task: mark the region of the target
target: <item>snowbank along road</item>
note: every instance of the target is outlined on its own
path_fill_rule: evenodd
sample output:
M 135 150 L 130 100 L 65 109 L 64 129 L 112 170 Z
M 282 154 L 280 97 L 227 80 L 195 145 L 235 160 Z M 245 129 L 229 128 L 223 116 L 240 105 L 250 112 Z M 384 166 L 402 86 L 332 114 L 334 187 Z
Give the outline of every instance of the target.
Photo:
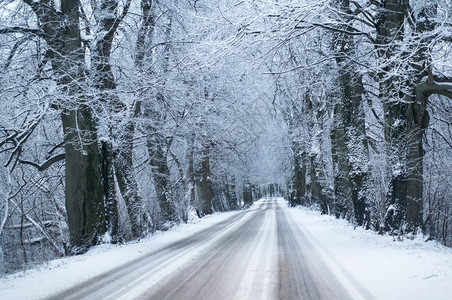
M 236 299 L 347 299 L 368 298 L 360 295 L 358 284 L 340 274 L 331 272 L 299 226 L 293 219 L 283 199 L 271 198 L 258 201 L 251 209 L 244 211 L 192 236 L 180 240 L 164 248 L 141 257 L 125 265 L 116 268 L 93 279 L 53 296 L 49 299 Z

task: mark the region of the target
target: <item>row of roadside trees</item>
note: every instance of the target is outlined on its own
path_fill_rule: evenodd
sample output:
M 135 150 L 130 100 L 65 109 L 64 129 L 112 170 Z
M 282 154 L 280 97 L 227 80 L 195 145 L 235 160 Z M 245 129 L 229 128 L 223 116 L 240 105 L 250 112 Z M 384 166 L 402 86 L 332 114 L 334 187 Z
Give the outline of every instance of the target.
M 81 252 L 100 242 L 118 242 L 145 237 L 154 231 L 217 211 L 234 209 L 266 194 L 276 196 L 285 192 L 291 205 L 318 205 L 321 210 L 382 233 L 415 234 L 420 230 L 447 245 L 452 245 L 451 137 L 452 59 L 450 51 L 452 5 L 446 0 L 422 0 L 216 1 L 106 0 L 96 1 L 66 0 L 3 0 L 0 7 L 0 91 L 2 118 L 0 122 L 0 190 L 0 265 L 3 273 L 52 257 Z
M 9 272 L 52 257 L 81 252 L 101 242 L 118 242 L 145 237 L 156 230 L 164 230 L 175 224 L 218 211 L 234 209 L 250 202 L 261 194 L 262 186 L 252 179 L 252 157 L 257 154 L 253 145 L 262 133 L 259 125 L 264 121 L 248 114 L 250 109 L 256 109 L 256 100 L 251 101 L 253 85 L 243 81 L 249 75 L 238 72 L 236 67 L 219 62 L 204 53 L 209 43 L 206 39 L 220 39 L 225 33 L 210 28 L 211 7 L 202 3 L 181 1 L 138 0 L 105 0 L 92 2 L 76 0 L 5 0 L 0 5 L 0 90 L 2 117 L 0 124 L 1 188 L 3 192 L 0 201 L 0 268 L 2 272 Z
M 427 1 L 403 0 L 369 1 L 332 0 L 312 2 L 299 1 L 257 2 L 250 4 L 259 16 L 247 24 L 244 31 L 248 39 L 259 45 L 265 55 L 269 75 L 274 77 L 275 97 L 290 136 L 293 170 L 288 182 L 288 196 L 292 205 L 318 203 L 323 212 L 348 218 L 355 224 L 373 228 L 381 232 L 388 230 L 402 234 L 423 231 L 451 246 L 450 207 L 451 201 L 449 173 L 450 165 L 450 130 L 443 130 L 450 125 L 450 101 L 452 97 L 451 38 L 451 3 L 441 0 Z

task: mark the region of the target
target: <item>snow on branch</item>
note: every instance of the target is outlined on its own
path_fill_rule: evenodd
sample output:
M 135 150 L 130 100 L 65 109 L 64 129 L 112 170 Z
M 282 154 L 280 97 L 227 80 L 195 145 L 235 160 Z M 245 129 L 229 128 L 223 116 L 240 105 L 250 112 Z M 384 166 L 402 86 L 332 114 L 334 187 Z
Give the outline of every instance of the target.
M 424 95 L 428 95 L 437 94 L 445 96 L 449 98 L 452 98 L 452 83 L 443 83 L 429 82 L 425 82 L 420 84 L 416 87 L 416 93 L 419 94 Z
M 23 160 L 19 160 L 19 162 L 23 164 L 30 165 L 36 168 L 40 171 L 43 171 L 50 167 L 53 164 L 60 161 L 65 159 L 65 154 L 63 153 L 64 154 L 59 154 L 54 156 L 50 158 L 46 161 L 40 165 L 34 162 Z
M 0 34 L 11 34 L 15 33 L 30 34 L 34 34 L 42 37 L 43 33 L 40 29 L 36 28 L 25 27 L 19 26 L 12 26 L 14 27 L 10 27 L 0 28 Z

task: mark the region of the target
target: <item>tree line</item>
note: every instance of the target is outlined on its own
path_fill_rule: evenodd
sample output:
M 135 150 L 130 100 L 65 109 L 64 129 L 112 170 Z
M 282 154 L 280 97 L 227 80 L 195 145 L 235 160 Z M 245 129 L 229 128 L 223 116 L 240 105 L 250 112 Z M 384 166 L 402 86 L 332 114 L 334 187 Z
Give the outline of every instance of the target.
M 0 5 L 0 92 L 2 115 L 0 122 L 0 189 L 0 272 L 10 272 L 58 256 L 81 253 L 101 242 L 114 243 L 143 238 L 157 230 L 165 230 L 175 224 L 218 211 L 236 209 L 264 196 L 285 196 L 291 205 L 316 205 L 323 212 L 347 219 L 359 226 L 403 237 L 422 233 L 447 245 L 452 245 L 451 209 L 451 130 L 452 69 L 450 46 L 452 39 L 451 4 L 446 0 L 421 1 L 416 0 L 224 1 L 103 0 L 94 2 L 75 0 L 3 0 Z
M 415 1 L 403 0 L 369 1 L 333 0 L 310 3 L 301 1 L 294 3 L 287 1 L 263 5 L 258 8 L 270 11 L 261 19 L 272 24 L 270 31 L 260 29 L 262 25 L 255 22 L 249 24 L 249 34 L 256 40 L 263 35 L 275 42 L 265 55 L 272 55 L 272 60 L 268 62 L 268 74 L 273 76 L 276 84 L 275 95 L 290 134 L 293 169 L 292 178 L 288 179 L 288 197 L 291 205 L 318 203 L 323 212 L 347 218 L 356 225 L 402 236 L 416 234 L 421 231 L 447 245 L 451 245 L 450 216 L 451 199 L 449 174 L 451 148 L 450 142 L 450 130 L 443 131 L 450 126 L 450 99 L 452 95 L 452 77 L 450 60 L 451 4 L 446 1 Z
M 145 237 L 156 230 L 165 230 L 175 224 L 218 211 L 235 209 L 248 204 L 262 195 L 264 187 L 254 182 L 249 171 L 254 151 L 253 144 L 260 134 L 259 127 L 246 126 L 262 122 L 246 114 L 245 88 L 241 94 L 227 86 L 227 82 L 238 82 L 237 75 L 225 68 L 213 67 L 202 52 L 203 30 L 208 30 L 209 7 L 188 1 L 128 0 L 106 0 L 90 2 L 75 0 L 52 1 L 6 0 L 1 3 L 0 12 L 1 69 L 0 92 L 2 109 L 0 152 L 2 162 L 0 186 L 3 190 L 0 207 L 0 272 L 10 272 L 53 257 L 84 252 L 92 246 L 102 242 L 116 243 Z M 228 105 L 235 96 L 235 106 Z

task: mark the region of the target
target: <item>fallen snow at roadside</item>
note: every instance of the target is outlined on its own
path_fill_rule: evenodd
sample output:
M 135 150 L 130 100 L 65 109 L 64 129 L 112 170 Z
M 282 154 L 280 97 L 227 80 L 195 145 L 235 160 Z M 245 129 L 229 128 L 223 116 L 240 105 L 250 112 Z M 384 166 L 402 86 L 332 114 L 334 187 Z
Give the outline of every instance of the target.
M 298 207 L 290 210 L 293 217 L 312 243 L 317 247 L 331 269 L 348 288 L 356 289 L 366 299 L 372 296 L 378 299 L 452 299 L 452 249 L 443 246 L 435 242 L 425 242 L 421 239 L 396 241 L 390 236 L 382 236 L 373 231 L 355 228 L 344 220 L 338 220 L 331 216 L 320 215 L 320 212 Z M 367 290 L 365 291 L 360 290 L 360 286 Z M 355 282 L 360 283 L 354 287 Z
M 287 211 L 317 250 L 324 258 L 327 265 L 355 298 L 361 298 L 392 299 L 449 299 L 452 294 L 452 249 L 444 247 L 434 242 L 425 242 L 418 240 L 395 241 L 389 236 L 380 236 L 373 232 L 353 227 L 343 220 L 338 220 L 329 216 L 322 216 L 317 212 L 302 208 L 288 208 Z M 39 299 L 75 285 L 105 272 L 145 254 L 162 248 L 176 241 L 187 237 L 212 226 L 232 216 L 238 212 L 217 214 L 204 218 L 193 224 L 185 224 L 166 232 L 156 234 L 151 238 L 140 242 L 123 245 L 101 245 L 82 255 L 55 260 L 35 269 L 14 274 L 0 279 L 0 299 Z M 280 206 L 286 206 L 285 202 L 280 198 Z
M 239 212 L 226 212 L 226 213 L 210 215 L 194 223 L 181 225 L 165 232 L 158 232 L 150 238 L 137 242 L 121 245 L 104 244 L 95 247 L 85 254 L 54 260 L 35 269 L 25 271 L 10 275 L 0 279 L 0 299 L 16 300 L 35 299 L 41 299 L 50 296 L 58 291 L 64 290 L 128 262 L 147 253 L 156 251 L 167 246 L 172 243 L 195 234 L 200 231 L 208 228 L 232 216 Z

